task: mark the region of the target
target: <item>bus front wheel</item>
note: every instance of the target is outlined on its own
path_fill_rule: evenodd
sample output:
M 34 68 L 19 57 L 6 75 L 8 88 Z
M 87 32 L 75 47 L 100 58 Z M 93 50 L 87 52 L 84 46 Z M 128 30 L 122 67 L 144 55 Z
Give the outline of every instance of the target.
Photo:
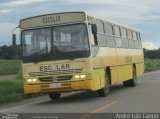
M 61 94 L 59 93 L 55 93 L 52 92 L 48 93 L 48 94 L 51 100 L 56 100 L 60 99 Z
M 100 97 L 104 97 L 108 95 L 109 91 L 109 77 L 107 71 L 105 74 L 105 86 L 101 89 L 98 90 L 98 94 Z

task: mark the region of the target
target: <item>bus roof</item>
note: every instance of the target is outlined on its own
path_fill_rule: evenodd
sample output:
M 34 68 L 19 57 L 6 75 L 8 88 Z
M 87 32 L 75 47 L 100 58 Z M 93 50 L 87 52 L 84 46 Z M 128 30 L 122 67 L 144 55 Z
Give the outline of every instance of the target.
M 89 17 L 91 17 L 98 20 L 105 22 L 111 23 L 112 24 L 117 25 L 121 27 L 122 27 L 136 31 L 140 32 L 139 31 L 139 30 L 128 26 L 126 25 L 115 22 L 114 22 L 111 20 L 99 17 L 98 17 L 94 15 L 90 15 L 90 13 L 83 11 L 74 11 L 72 12 L 66 12 L 54 13 L 39 15 L 35 16 L 26 18 L 20 20 L 20 24 L 24 21 L 31 19 L 33 19 L 39 17 L 47 16 L 52 15 L 62 14 L 75 13 L 81 13 Z

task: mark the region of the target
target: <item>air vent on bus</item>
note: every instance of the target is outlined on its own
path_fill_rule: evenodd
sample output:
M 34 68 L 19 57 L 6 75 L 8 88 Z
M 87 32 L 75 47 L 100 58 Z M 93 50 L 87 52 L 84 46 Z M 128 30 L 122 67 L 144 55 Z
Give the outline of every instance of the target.
M 72 79 L 73 76 L 71 75 L 67 75 L 69 76 L 59 76 L 57 77 L 57 81 L 61 81 L 68 80 Z
M 41 81 L 44 82 L 49 82 L 53 81 L 53 77 L 42 77 L 38 79 Z

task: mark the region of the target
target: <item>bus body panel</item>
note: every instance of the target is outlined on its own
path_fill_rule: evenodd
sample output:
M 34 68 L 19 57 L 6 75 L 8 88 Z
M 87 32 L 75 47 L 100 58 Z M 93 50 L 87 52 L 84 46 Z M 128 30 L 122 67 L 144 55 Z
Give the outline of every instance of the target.
M 89 29 L 90 22 L 87 18 L 88 16 L 83 12 L 76 13 L 70 13 L 71 15 L 63 13 L 62 16 L 67 18 L 60 22 L 59 16 L 55 21 L 57 14 L 40 16 L 35 17 L 27 19 L 21 20 L 21 27 L 25 30 L 29 30 L 32 28 L 36 29 L 46 27 L 50 27 L 77 24 L 82 23 L 86 25 L 87 29 L 88 39 L 89 37 L 90 56 L 85 58 L 66 59 L 35 62 L 28 63 L 24 63 L 22 67 L 23 69 L 24 93 L 38 93 L 47 92 L 45 93 L 52 92 L 65 92 L 72 91 L 85 90 L 96 91 L 103 88 L 105 85 L 105 77 L 106 69 L 109 68 L 110 70 L 110 81 L 111 85 L 117 84 L 122 82 L 133 78 L 133 67 L 137 68 L 136 69 L 136 73 L 138 77 L 142 75 L 144 71 L 144 63 L 143 48 L 126 48 L 120 47 L 98 46 L 98 51 L 96 56 L 92 56 L 92 43 L 91 45 L 92 38 L 91 36 L 92 34 Z M 129 28 L 112 22 L 106 21 L 99 19 L 93 17 L 94 19 L 99 20 L 105 23 L 106 22 L 110 23 L 110 24 L 129 29 Z M 44 22 L 43 19 L 45 16 L 45 19 L 51 18 L 53 22 L 48 21 Z M 74 18 L 74 15 L 79 17 L 71 20 L 71 18 Z M 26 82 L 32 80 L 30 81 L 36 80 L 36 82 Z M 136 31 L 135 29 L 130 28 L 131 30 Z M 116 37 L 112 36 L 115 41 Z M 39 22 L 35 23 L 38 19 Z M 122 38 L 117 38 L 120 40 Z M 137 31 L 138 35 L 139 31 Z M 108 35 L 104 36 L 107 37 Z

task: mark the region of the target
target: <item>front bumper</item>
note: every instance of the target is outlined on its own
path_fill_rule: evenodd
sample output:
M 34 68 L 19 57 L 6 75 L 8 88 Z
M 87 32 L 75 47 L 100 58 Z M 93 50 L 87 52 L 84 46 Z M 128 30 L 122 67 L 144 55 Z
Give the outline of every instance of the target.
M 24 93 L 28 93 L 26 94 L 33 93 L 42 93 L 47 92 L 45 93 L 50 92 L 62 92 L 73 91 L 82 90 L 86 90 L 95 91 L 95 84 L 94 80 L 90 79 L 86 80 L 77 81 L 67 82 L 63 82 L 61 83 L 61 87 L 57 88 L 51 88 L 50 85 L 51 84 L 53 83 L 49 83 L 35 84 L 28 84 L 24 83 Z

